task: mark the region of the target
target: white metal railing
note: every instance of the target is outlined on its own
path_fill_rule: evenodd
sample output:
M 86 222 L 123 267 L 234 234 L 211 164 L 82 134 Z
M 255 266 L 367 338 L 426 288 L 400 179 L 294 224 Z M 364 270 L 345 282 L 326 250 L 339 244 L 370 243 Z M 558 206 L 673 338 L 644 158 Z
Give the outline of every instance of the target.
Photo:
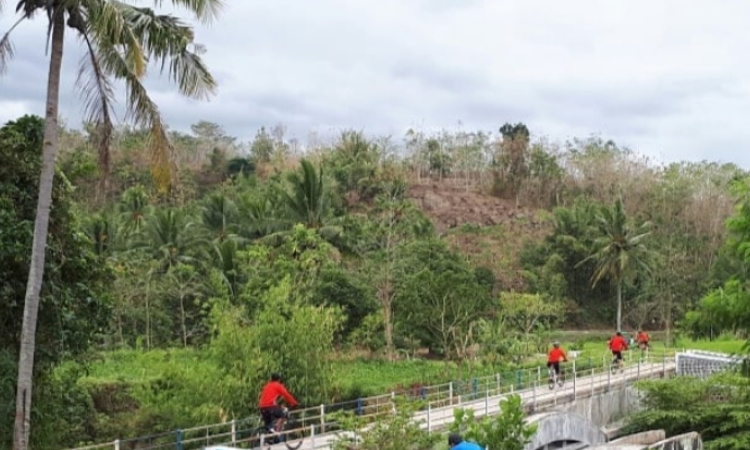
M 626 352 L 626 371 L 613 377 L 610 370 L 611 356 L 603 353 L 601 359 L 585 358 L 573 359 L 562 367 L 566 386 L 549 391 L 547 384 L 547 371 L 542 366 L 470 379 L 414 388 L 337 404 L 323 405 L 292 411 L 293 416 L 305 431 L 307 437 L 303 448 L 327 448 L 330 439 L 336 429 L 335 414 L 342 410 L 351 411 L 366 420 L 374 421 L 379 416 L 393 411 L 395 397 L 402 396 L 422 400 L 424 407 L 415 417 L 429 430 L 435 429 L 452 421 L 452 410 L 456 407 L 472 407 L 479 413 L 491 414 L 497 411 L 499 401 L 504 395 L 521 394 L 525 405 L 533 410 L 548 404 L 580 398 L 582 391 L 588 396 L 609 389 L 612 385 L 639 379 L 643 376 L 668 375 L 674 368 L 671 354 L 664 353 L 656 354 L 636 351 Z M 165 433 L 74 448 L 78 450 L 172 449 L 183 450 L 198 449 L 213 445 L 237 445 L 241 443 L 256 443 L 265 437 L 256 434 L 260 424 L 258 417 L 251 417 L 243 419 L 183 429 Z

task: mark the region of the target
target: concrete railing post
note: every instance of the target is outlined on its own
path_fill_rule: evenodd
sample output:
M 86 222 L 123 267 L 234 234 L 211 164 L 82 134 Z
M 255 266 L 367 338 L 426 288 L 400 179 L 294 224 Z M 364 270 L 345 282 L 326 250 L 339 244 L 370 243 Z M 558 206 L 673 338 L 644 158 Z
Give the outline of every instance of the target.
M 501 392 L 501 383 L 500 378 L 501 378 L 499 373 L 497 373 L 495 374 L 496 380 L 496 385 L 498 394 L 502 393 Z
M 537 391 L 536 386 L 537 388 L 537 384 L 535 381 L 532 385 L 532 394 L 533 398 L 532 409 L 534 411 L 536 411 L 537 399 Z
M 314 450 L 316 447 L 315 442 L 316 438 L 315 429 L 315 425 L 310 425 L 310 435 L 311 445 Z
M 120 440 L 118 439 L 114 441 L 114 450 L 120 450 Z
M 325 405 L 321 403 L 320 408 L 320 421 L 321 433 L 325 433 Z
M 489 415 L 489 389 L 487 389 L 485 397 L 485 416 Z
M 537 369 L 537 382 L 541 382 L 541 366 L 538 366 Z
M 638 361 L 637 370 L 637 380 L 640 380 L 640 376 L 641 364 L 640 358 Z
M 428 432 L 431 432 L 432 431 L 431 422 L 431 406 L 432 405 L 428 404 L 427 409 L 427 428 Z
M 611 389 L 611 376 L 612 372 L 613 371 L 609 370 L 607 372 L 607 387 L 606 391 L 609 392 Z M 593 396 L 593 393 L 592 394 Z
M 452 381 L 450 382 L 449 383 L 449 404 L 452 405 L 453 403 L 453 390 L 454 392 L 453 385 L 453 381 Z
M 176 433 L 176 450 L 183 450 L 183 432 L 180 428 Z
M 577 392 L 576 391 L 577 371 L 576 373 L 575 369 L 574 367 L 573 374 L 573 398 L 575 402 Z
M 231 422 L 231 441 L 232 445 L 236 444 L 236 440 L 237 436 L 236 433 L 237 429 L 236 424 L 236 419 L 233 419 Z

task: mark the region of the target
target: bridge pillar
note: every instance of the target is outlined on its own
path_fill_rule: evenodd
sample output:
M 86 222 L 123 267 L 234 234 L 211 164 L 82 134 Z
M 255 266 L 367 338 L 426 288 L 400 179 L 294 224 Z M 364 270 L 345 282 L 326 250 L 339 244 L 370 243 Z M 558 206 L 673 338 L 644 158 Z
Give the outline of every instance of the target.
M 525 446 L 525 450 L 543 450 L 549 445 L 564 442 L 569 444 L 578 443 L 588 445 L 588 446 L 602 444 L 606 442 L 607 438 L 601 429 L 579 414 L 569 413 L 553 412 L 547 413 L 537 414 L 528 418 L 528 423 L 532 423 L 537 425 L 537 431 L 530 443 Z

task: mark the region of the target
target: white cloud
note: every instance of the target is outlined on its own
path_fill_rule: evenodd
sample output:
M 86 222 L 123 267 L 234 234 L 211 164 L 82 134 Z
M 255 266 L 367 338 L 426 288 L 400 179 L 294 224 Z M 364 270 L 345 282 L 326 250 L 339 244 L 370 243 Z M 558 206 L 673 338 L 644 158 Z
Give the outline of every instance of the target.
M 750 12 L 750 4 L 732 1 L 696 2 L 625 0 L 512 1 L 508 0 L 324 0 L 229 0 L 220 21 L 210 27 L 197 26 L 197 39 L 209 48 L 205 58 L 221 83 L 218 96 L 208 103 L 183 100 L 160 79 L 149 83 L 171 127 L 182 130 L 201 119 L 214 120 L 242 139 L 252 138 L 258 126 L 284 122 L 302 140 L 309 131 L 353 127 L 376 133 L 400 134 L 409 126 L 452 127 L 460 120 L 466 127 L 496 131 L 504 121 L 525 121 L 534 133 L 560 139 L 597 133 L 660 160 L 699 159 L 735 161 L 750 169 L 750 156 L 746 156 L 750 130 L 743 122 L 750 105 L 750 66 L 744 53 L 750 42 L 750 29 L 743 23 Z M 10 119 L 22 112 L 42 113 L 46 71 L 43 22 L 20 29 L 16 36 L 18 57 L 0 83 L 0 120 Z M 71 38 L 64 81 L 63 115 L 78 120 L 81 109 L 71 88 L 79 55 Z M 2 18 L 0 30 L 8 29 L 9 18 Z

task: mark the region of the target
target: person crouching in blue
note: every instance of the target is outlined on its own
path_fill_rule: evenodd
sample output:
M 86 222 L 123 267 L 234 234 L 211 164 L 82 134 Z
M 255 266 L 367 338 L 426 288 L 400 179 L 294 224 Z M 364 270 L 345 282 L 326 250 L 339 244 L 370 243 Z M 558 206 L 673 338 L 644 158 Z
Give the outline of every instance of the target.
M 461 435 L 456 433 L 453 433 L 448 436 L 448 445 L 451 450 L 485 450 L 483 447 L 474 442 L 464 441 Z

